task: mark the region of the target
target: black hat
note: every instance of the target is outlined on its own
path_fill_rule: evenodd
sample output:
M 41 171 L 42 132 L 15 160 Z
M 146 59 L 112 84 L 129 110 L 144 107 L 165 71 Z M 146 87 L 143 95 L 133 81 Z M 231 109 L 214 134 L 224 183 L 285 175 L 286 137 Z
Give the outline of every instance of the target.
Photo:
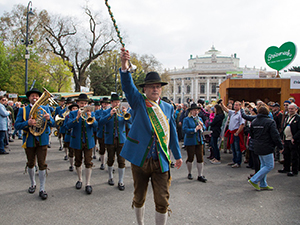
M 88 94 L 81 93 L 78 97 L 78 99 L 76 99 L 76 102 L 81 101 L 85 101 L 89 102 L 90 100 L 87 95 Z
M 68 109 L 71 111 L 74 106 L 78 107 L 79 108 L 78 104 L 74 102 L 69 106 L 68 105 Z
M 111 94 L 111 99 L 110 100 L 112 101 L 117 100 L 121 100 L 121 99 L 118 94 Z
M 200 99 L 196 102 L 202 105 L 205 103 L 204 100 Z
M 126 98 L 124 98 L 123 97 L 122 102 L 128 102 Z
M 166 97 L 162 97 L 162 99 L 160 100 L 167 102 L 167 103 L 171 103 L 171 101 Z
M 201 107 L 198 107 L 197 104 L 193 103 L 193 105 L 192 103 L 190 108 L 188 108 L 188 112 L 189 111 L 193 109 L 201 109 Z
M 72 98 L 68 97 L 66 100 L 66 104 L 68 104 L 73 103 Z
M 94 105 L 96 106 L 100 106 L 100 101 L 94 101 Z
M 100 101 L 101 105 L 103 103 L 110 103 L 110 102 L 109 98 L 105 97 L 103 97 Z
M 277 102 L 273 104 L 272 107 L 280 107 L 279 103 Z
M 154 84 L 158 83 L 162 85 L 163 86 L 168 84 L 167 82 L 163 82 L 162 83 L 161 78 L 157 72 L 151 72 L 147 73 L 145 80 L 144 78 L 144 83 L 138 85 L 141 87 L 143 87 L 147 84 Z
M 29 97 L 32 93 L 36 93 L 39 94 L 40 97 L 42 95 L 42 91 L 41 93 L 37 88 L 34 88 L 26 92 L 26 97 L 29 98 Z
M 65 101 L 65 99 L 66 98 L 62 97 L 58 100 L 61 102 L 61 101 Z

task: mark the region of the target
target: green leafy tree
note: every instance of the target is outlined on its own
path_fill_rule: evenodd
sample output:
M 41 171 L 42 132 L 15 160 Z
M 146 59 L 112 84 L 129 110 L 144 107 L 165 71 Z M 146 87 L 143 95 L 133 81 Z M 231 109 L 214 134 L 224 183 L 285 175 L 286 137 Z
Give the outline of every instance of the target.
M 10 83 L 9 80 L 10 80 L 9 69 L 9 60 L 6 47 L 3 44 L 3 42 L 0 42 L 0 90 L 6 90 L 8 87 Z
M 67 92 L 71 91 L 71 84 L 72 74 L 61 58 L 58 57 L 52 53 L 49 53 L 48 57 L 45 59 L 46 71 L 49 75 L 49 84 L 54 90 L 56 92 L 66 91 Z

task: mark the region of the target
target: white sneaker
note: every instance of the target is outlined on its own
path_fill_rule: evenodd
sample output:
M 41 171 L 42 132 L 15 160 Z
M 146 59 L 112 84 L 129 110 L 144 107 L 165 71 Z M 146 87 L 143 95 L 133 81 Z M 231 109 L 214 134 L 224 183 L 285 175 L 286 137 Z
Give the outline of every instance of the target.
M 233 166 L 232 164 L 232 168 L 238 168 L 242 167 L 238 164 L 236 162 Z
M 221 161 L 220 161 L 216 159 L 212 162 L 210 163 L 215 164 L 221 164 Z

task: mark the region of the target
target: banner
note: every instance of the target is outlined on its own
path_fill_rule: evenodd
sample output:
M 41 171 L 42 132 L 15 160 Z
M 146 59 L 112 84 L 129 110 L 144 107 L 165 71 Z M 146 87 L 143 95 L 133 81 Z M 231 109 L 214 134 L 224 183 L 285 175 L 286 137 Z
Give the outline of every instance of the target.
M 300 89 L 300 76 L 291 76 L 290 81 L 290 89 Z

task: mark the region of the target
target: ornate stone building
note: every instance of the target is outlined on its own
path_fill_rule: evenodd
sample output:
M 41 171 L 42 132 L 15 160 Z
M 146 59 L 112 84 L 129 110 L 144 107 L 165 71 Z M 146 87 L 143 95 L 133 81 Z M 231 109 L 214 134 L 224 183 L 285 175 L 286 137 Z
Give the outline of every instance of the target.
M 191 55 L 188 61 L 188 68 L 169 70 L 168 72 L 170 80 L 169 85 L 169 90 L 165 93 L 169 99 L 176 103 L 186 103 L 188 99 L 193 99 L 196 103 L 198 99 L 201 99 L 211 101 L 217 99 L 219 85 L 226 79 L 228 74 L 233 74 L 237 72 L 242 74 L 244 73 L 257 75 L 258 79 L 261 70 L 253 68 L 240 68 L 239 63 L 240 59 L 236 57 L 236 53 L 230 56 L 222 55 L 220 51 L 216 50 L 213 45 L 210 50 L 203 55 L 194 57 Z

